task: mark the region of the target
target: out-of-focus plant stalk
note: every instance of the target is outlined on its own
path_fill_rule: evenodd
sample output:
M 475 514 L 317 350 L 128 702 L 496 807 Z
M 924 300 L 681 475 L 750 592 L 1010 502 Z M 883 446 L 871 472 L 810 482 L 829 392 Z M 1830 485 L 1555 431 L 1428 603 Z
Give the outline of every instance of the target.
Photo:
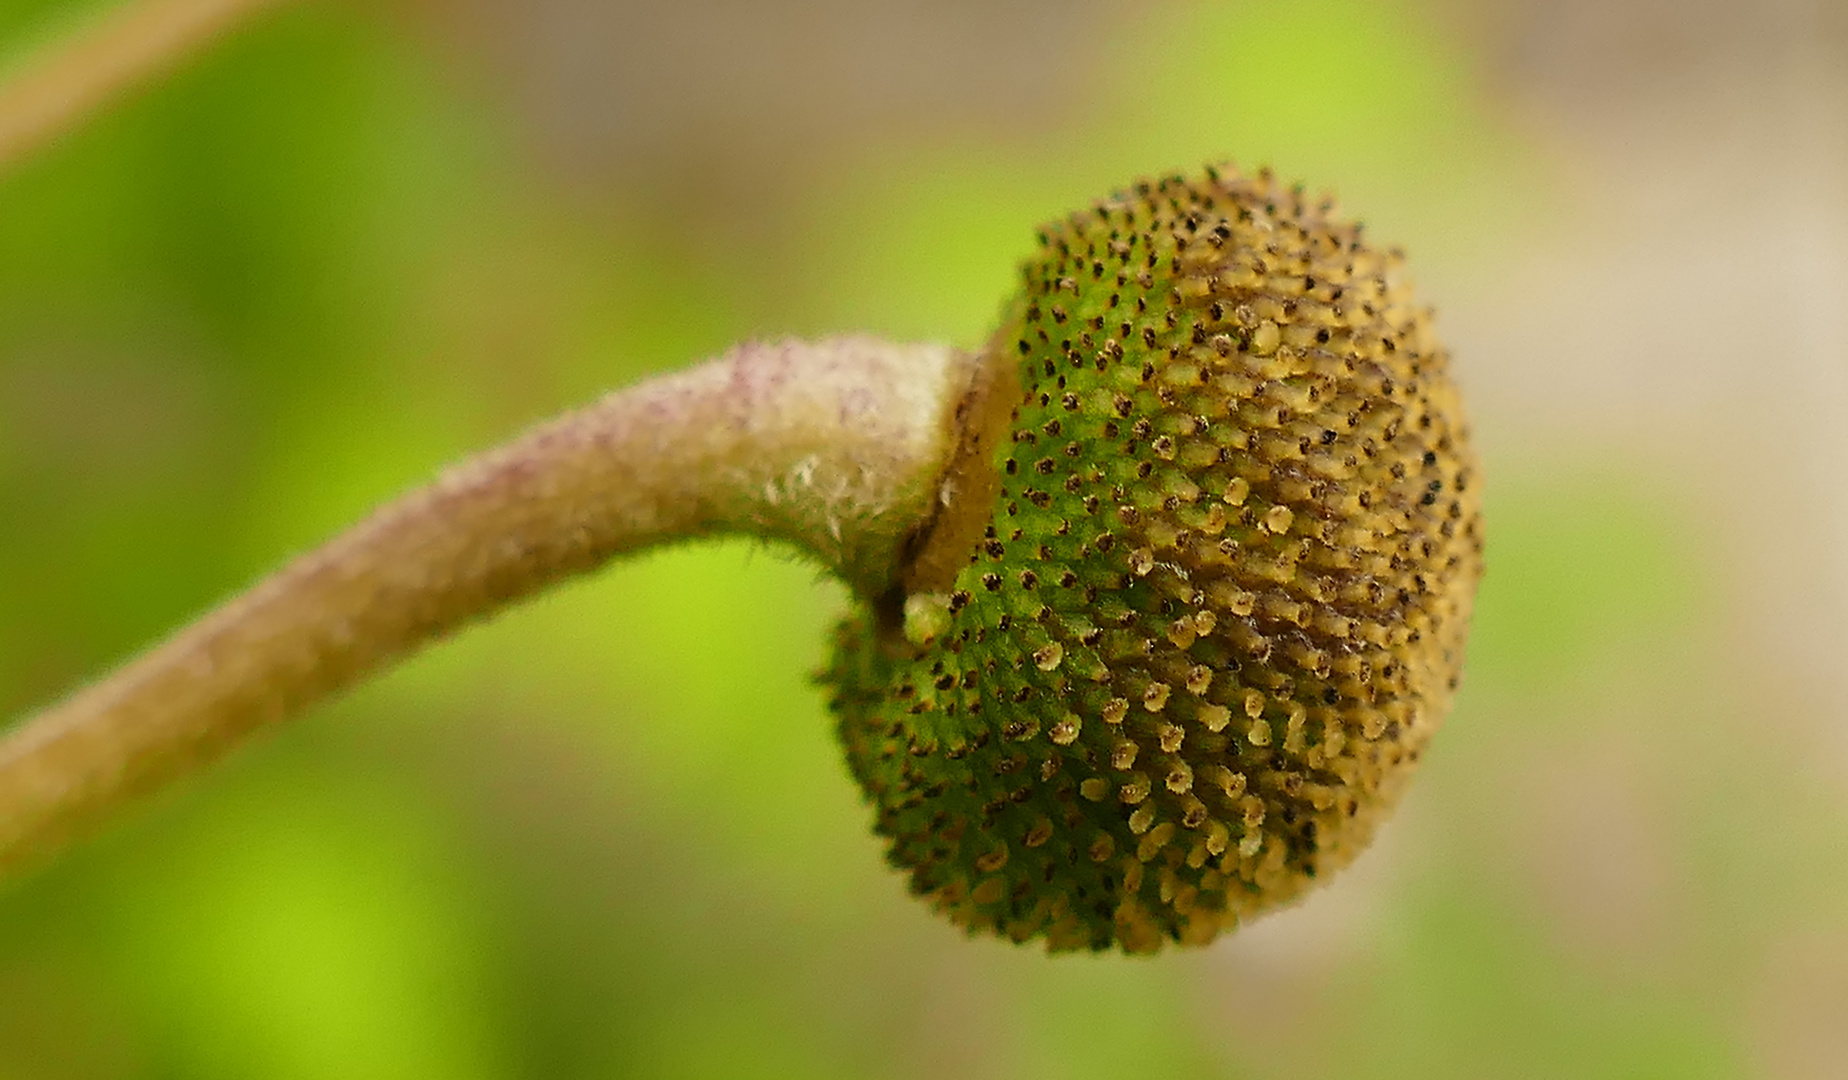
M 245 736 L 353 683 L 438 636 L 623 552 L 714 533 L 746 534 L 791 543 L 816 557 L 869 599 L 888 594 L 936 521 L 980 364 L 958 350 L 848 338 L 811 344 L 745 345 L 710 363 L 624 390 L 460 465 L 276 573 L 100 681 L 17 726 L 0 740 L 0 871 L 55 848 L 138 793 L 158 787 L 211 761 Z
M 0 174 L 122 97 L 126 92 L 173 69 L 245 19 L 284 0 L 133 0 L 88 22 L 65 39 L 40 48 L 0 81 Z

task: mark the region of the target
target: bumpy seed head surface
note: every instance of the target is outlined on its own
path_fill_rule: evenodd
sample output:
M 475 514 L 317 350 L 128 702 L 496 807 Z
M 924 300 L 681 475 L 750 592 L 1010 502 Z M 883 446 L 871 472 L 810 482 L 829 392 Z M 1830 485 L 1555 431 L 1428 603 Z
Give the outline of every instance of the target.
M 1371 248 L 1328 201 L 1227 169 L 1142 183 L 1043 231 L 1039 255 L 1024 268 L 1024 290 L 989 350 L 1018 365 L 1019 395 L 992 457 L 1000 492 L 950 590 L 910 600 L 904 639 L 867 614 L 845 622 L 827 674 L 851 770 L 867 791 L 893 863 L 909 872 L 911 886 L 963 926 L 1063 948 L 1155 950 L 1165 939 L 1198 944 L 1345 865 L 1370 839 L 1447 710 L 1456 687 L 1482 547 L 1478 472 L 1444 352 L 1404 281 L 1399 253 Z

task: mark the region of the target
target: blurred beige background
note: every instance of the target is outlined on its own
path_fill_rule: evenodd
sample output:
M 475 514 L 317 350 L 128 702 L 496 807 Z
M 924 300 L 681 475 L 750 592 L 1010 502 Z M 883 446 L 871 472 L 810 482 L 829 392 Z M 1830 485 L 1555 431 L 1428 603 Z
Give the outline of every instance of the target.
M 0 1077 L 1835 1077 L 1848 1074 L 1848 262 L 1848 6 L 1816 0 L 1381 0 L 809 0 L 779 4 L 733 0 L 425 0 L 290 5 L 0 182 L 0 716 L 44 701 L 456 456 L 612 386 L 713 353 L 741 337 L 860 330 L 973 344 L 983 339 L 1037 225 L 1140 175 L 1227 157 L 1334 189 L 1376 238 L 1402 245 L 1454 351 L 1489 476 L 1490 558 L 1463 696 L 1403 811 L 1373 852 L 1310 900 L 1197 953 L 1062 959 L 956 935 L 884 868 L 808 678 L 845 596 L 779 551 L 697 546 L 623 564 L 447 645 L 288 730 L 0 895 Z M 0 10 L 0 56 L 18 55 L 91 5 L 19 0 Z

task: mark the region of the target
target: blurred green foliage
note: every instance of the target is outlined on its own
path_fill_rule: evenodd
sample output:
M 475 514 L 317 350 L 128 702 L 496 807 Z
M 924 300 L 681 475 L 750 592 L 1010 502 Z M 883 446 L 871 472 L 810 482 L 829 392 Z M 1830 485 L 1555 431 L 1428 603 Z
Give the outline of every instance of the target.
M 1738 739 L 1740 716 L 1789 706 L 1725 677 L 1715 562 L 1674 488 L 1645 468 L 1564 466 L 1532 453 L 1490 460 L 1491 565 L 1465 698 L 1383 848 L 1311 902 L 1199 954 L 1059 959 L 956 937 L 884 869 L 808 678 L 845 596 L 781 553 L 733 543 L 692 547 L 622 564 L 451 642 L 277 736 L 0 895 L 0 1077 L 532 1077 L 1723 1076 L 1741 1072 L 1762 952 L 1787 924 L 1838 928 L 1840 806 L 1770 729 Z M 646 201 L 619 190 L 590 206 L 525 158 L 515 127 L 407 25 L 338 5 L 287 9 L 0 182 L 0 714 L 47 699 L 461 453 L 606 387 L 707 354 L 744 335 L 853 329 L 979 343 L 1039 222 L 1144 172 L 1228 155 L 1339 183 L 1348 203 L 1452 277 L 1493 273 L 1509 210 L 1534 196 L 1525 150 L 1474 90 L 1467 53 L 1427 11 L 1395 3 L 1162 4 L 1118 33 L 1081 121 L 1015 146 L 946 131 L 858 146 L 789 207 L 793 248 L 768 259 L 664 236 Z M 15 0 L 0 15 L 14 52 L 74 6 Z

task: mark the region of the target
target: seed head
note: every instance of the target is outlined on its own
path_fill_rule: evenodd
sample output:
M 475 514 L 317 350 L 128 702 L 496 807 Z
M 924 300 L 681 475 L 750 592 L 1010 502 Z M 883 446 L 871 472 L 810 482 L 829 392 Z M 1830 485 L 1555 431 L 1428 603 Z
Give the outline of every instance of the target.
M 978 466 L 994 470 L 992 505 L 976 507 L 949 586 L 904 598 L 901 616 L 871 612 L 847 620 L 826 676 L 849 762 L 910 885 L 962 926 L 1065 949 L 1155 950 L 1165 940 L 1200 944 L 1342 867 L 1367 844 L 1447 710 L 1457 685 L 1474 588 L 1481 571 L 1480 477 L 1444 352 L 1404 279 L 1399 252 L 1374 249 L 1327 201 L 1225 168 L 1142 183 L 1046 229 L 989 359 L 1017 371 Z

